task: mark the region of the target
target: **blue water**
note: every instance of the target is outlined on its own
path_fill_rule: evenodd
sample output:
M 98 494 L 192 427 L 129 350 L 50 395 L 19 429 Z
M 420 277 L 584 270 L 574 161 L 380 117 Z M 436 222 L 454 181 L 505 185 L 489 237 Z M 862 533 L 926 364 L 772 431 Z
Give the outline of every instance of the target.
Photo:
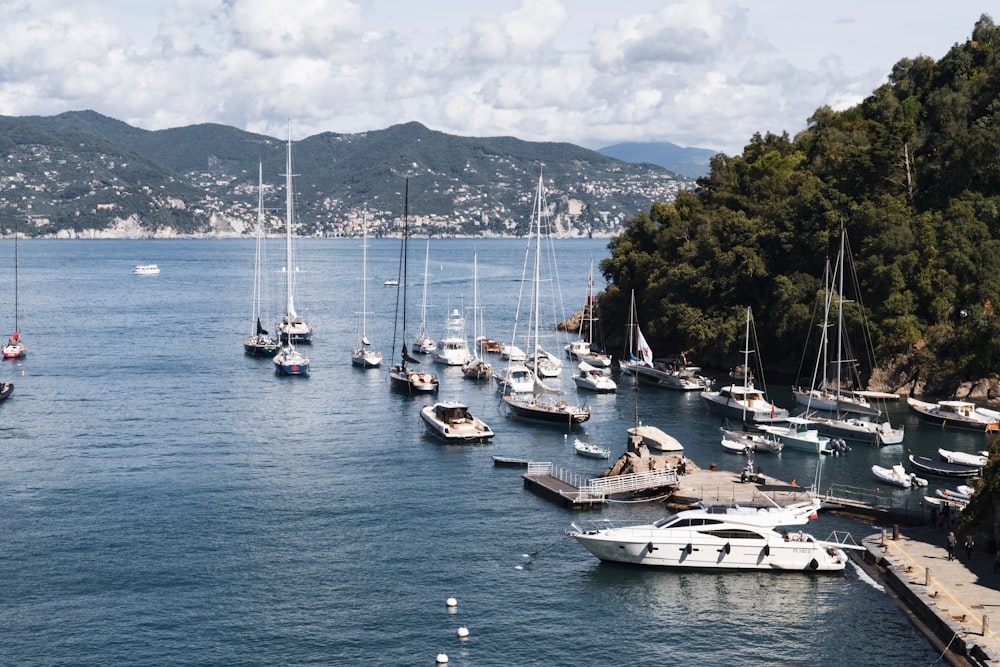
M 0 378 L 15 381 L 14 395 L 1 405 L 0 500 L 0 663 L 23 665 L 433 665 L 437 653 L 448 653 L 451 665 L 527 665 L 706 664 L 724 652 L 729 664 L 882 665 L 931 664 L 937 656 L 888 598 L 851 567 L 844 576 L 697 573 L 641 570 L 600 563 L 563 534 L 577 515 L 524 491 L 519 469 L 494 468 L 492 454 L 552 461 L 581 473 L 597 473 L 605 463 L 578 457 L 559 428 L 533 427 L 504 416 L 492 387 L 463 380 L 457 369 L 442 369 L 440 399 L 461 398 L 498 433 L 489 446 L 446 446 L 424 436 L 417 410 L 432 398 L 391 393 L 383 371 L 359 371 L 348 362 L 355 334 L 361 248 L 358 240 L 313 240 L 300 243 L 301 313 L 316 327 L 311 377 L 275 377 L 270 360 L 244 357 L 241 344 L 249 329 L 253 244 L 247 240 L 101 241 L 26 240 L 20 243 L 22 331 L 30 350 L 26 359 L 0 364 Z M 439 336 L 449 307 L 471 305 L 472 252 L 478 249 L 480 287 L 489 335 L 508 339 L 525 251 L 524 240 L 433 240 L 427 324 Z M 641 419 L 676 435 L 696 463 L 738 471 L 743 461 L 720 450 L 716 422 L 694 395 L 647 391 L 640 405 Z M 845 484 L 874 488 L 868 467 L 900 461 L 905 450 L 857 448 L 848 456 L 821 460 L 795 451 L 758 460 L 769 474 L 806 483 Z M 380 284 L 397 273 L 399 241 L 378 239 L 369 245 L 369 334 L 389 358 L 395 293 Z M 632 392 L 586 398 L 595 415 L 578 436 L 622 451 L 634 408 Z M 590 259 L 606 257 L 606 241 L 575 241 L 556 244 L 566 312 L 583 304 Z M 937 445 L 969 451 L 983 447 L 981 435 L 944 433 L 916 423 L 899 405 L 895 415 L 908 429 L 906 447 L 932 456 Z M 810 527 L 820 537 L 845 528 L 859 538 L 882 528 L 825 515 Z M 595 514 L 602 518 L 641 520 L 661 516 L 660 506 L 615 504 Z M 419 308 L 423 244 L 415 243 L 411 260 L 411 327 Z M 13 295 L 0 293 L 0 328 L 12 326 Z M 132 276 L 133 264 L 159 263 L 160 276 Z M 898 503 L 919 502 L 922 492 L 897 491 Z M 13 284 L 12 272 L 0 266 L 0 284 Z M 459 602 L 451 613 L 444 602 L 451 595 Z

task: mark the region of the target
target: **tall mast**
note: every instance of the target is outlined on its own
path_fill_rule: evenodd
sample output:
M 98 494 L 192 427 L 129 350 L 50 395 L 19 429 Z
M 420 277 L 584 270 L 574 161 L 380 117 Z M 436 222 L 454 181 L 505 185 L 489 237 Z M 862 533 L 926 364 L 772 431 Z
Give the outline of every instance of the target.
M 286 297 L 287 315 L 291 318 L 296 315 L 294 308 L 293 299 L 292 233 L 293 203 L 292 180 L 291 136 L 289 127 L 287 146 L 286 169 Z
M 534 268 L 533 312 L 534 316 L 533 333 L 533 356 L 535 367 L 535 373 L 537 377 L 540 360 L 539 357 L 538 330 L 539 308 L 539 296 L 541 228 L 541 202 L 543 182 L 542 176 L 540 172 L 538 183 L 538 187 L 536 197 L 536 225 L 537 229 L 536 242 L 536 250 Z

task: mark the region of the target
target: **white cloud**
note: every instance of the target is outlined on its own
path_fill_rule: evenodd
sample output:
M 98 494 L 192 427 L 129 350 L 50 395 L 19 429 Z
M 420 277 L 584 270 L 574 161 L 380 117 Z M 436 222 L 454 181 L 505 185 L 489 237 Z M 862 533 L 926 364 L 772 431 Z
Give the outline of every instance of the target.
M 954 0 L 944 15 L 928 0 L 912 0 L 907 15 L 860 0 L 842 0 L 834 6 L 804 4 L 796 0 L 633 0 L 615 5 L 601 0 L 494 0 L 487 4 L 452 0 L 365 0 L 298 0 L 283 5 L 272 0 L 9 0 L 0 3 L 0 113 L 7 115 L 48 114 L 87 107 L 149 130 L 211 121 L 283 137 L 289 119 L 296 137 L 321 131 L 356 132 L 416 120 L 443 131 L 467 135 L 512 135 L 531 140 L 567 141 L 594 146 L 622 141 L 665 140 L 738 152 L 755 131 L 798 132 L 817 106 L 840 108 L 856 103 L 882 82 L 896 60 L 924 53 L 939 59 L 952 44 L 966 39 L 982 10 L 969 0 Z

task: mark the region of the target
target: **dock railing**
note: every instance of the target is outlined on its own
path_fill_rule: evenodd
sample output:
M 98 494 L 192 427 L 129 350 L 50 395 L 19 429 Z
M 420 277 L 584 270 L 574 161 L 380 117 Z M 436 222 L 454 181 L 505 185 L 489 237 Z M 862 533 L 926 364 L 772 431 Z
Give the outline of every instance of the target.
M 867 488 L 838 484 L 828 486 L 826 491 L 818 494 L 824 502 L 840 505 L 847 509 L 866 510 L 891 519 L 904 519 L 910 522 L 925 523 L 931 509 L 923 500 L 922 495 L 900 497 L 894 493 L 896 487 L 887 487 L 884 491 L 879 487 Z
M 528 464 L 527 476 L 541 476 L 548 475 L 576 488 L 580 497 L 598 500 L 604 499 L 609 495 L 632 492 L 672 485 L 677 483 L 678 477 L 676 468 L 596 478 L 588 478 L 581 474 L 572 472 L 548 462 L 532 462 Z

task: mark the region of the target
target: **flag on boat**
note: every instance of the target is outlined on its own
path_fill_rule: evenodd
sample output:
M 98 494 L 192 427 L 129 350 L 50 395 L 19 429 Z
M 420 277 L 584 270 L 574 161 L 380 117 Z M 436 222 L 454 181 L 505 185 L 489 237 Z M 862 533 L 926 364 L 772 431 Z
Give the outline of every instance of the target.
M 639 351 L 643 361 L 649 366 L 653 367 L 653 356 L 651 350 L 646 341 L 640 329 L 636 327 Z

